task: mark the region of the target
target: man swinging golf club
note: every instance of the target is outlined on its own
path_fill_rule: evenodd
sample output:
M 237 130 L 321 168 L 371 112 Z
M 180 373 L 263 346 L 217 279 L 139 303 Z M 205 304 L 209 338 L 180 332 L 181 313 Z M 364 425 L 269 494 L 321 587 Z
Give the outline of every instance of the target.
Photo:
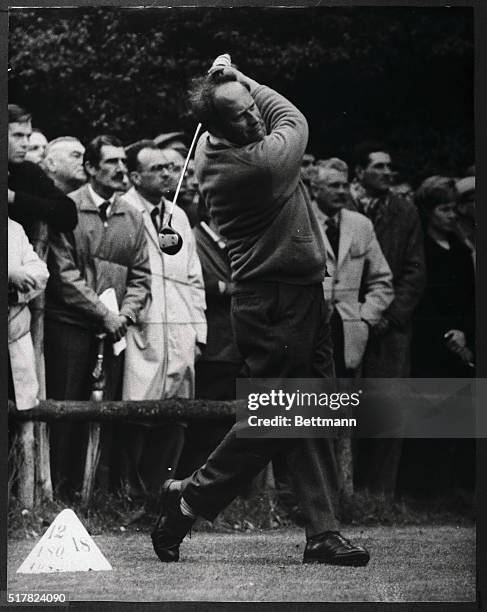
M 237 345 L 246 365 L 246 375 L 257 378 L 329 378 L 333 376 L 332 351 L 322 285 L 325 272 L 325 249 L 319 226 L 300 176 L 300 164 L 308 141 L 308 129 L 305 117 L 283 96 L 247 77 L 231 65 L 229 55 L 216 59 L 207 76 L 194 81 L 190 95 L 194 113 L 206 130 L 196 147 L 195 166 L 201 193 L 227 242 L 232 268 L 232 321 Z M 277 452 L 284 451 L 305 521 L 307 543 L 303 561 L 353 566 L 367 565 L 369 553 L 340 535 L 333 509 L 333 498 L 338 484 L 332 439 L 301 439 L 239 438 L 237 433 L 244 423 L 236 423 L 204 465 L 184 481 L 169 480 L 163 484 L 162 511 L 152 535 L 154 550 L 162 562 L 178 561 L 180 544 L 198 515 L 212 521 L 266 465 Z

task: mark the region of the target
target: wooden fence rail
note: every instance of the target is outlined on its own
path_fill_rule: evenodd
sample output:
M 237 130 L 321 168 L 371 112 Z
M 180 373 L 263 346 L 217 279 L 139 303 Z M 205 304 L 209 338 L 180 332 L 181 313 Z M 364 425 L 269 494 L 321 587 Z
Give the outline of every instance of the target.
M 24 506 L 30 508 L 49 497 L 46 492 L 52 491 L 52 482 L 37 483 L 39 454 L 36 449 L 42 453 L 42 462 L 49 464 L 49 445 L 43 444 L 41 449 L 37 448 L 42 440 L 36 439 L 34 426 L 34 422 L 40 423 L 66 420 L 88 422 L 97 435 L 92 433 L 88 436 L 83 483 L 81 494 L 83 506 L 88 507 L 92 496 L 100 449 L 99 423 L 122 420 L 161 423 L 181 420 L 220 421 L 224 420 L 231 421 L 235 419 L 237 405 L 245 406 L 244 402 L 232 401 L 194 400 L 175 398 L 156 401 L 65 401 L 41 400 L 38 406 L 30 410 L 18 411 L 12 401 L 8 402 L 9 417 L 19 421 L 18 442 L 19 459 L 18 468 L 18 498 Z
M 205 421 L 233 421 L 238 408 L 246 409 L 246 402 L 242 400 L 225 401 L 173 398 L 171 399 L 144 401 L 67 401 L 41 400 L 37 407 L 24 411 L 18 411 L 12 401 L 8 402 L 9 416 L 13 419 L 20 421 L 21 433 L 27 428 L 27 434 L 33 434 L 32 426 L 34 422 L 50 422 L 62 420 L 96 422 L 104 422 L 126 420 L 130 421 L 161 422 L 178 420 Z M 31 507 L 45 496 L 42 491 L 37 496 L 34 487 L 35 460 L 33 435 L 20 435 L 21 468 L 19 472 L 19 496 L 24 506 Z M 82 494 L 83 505 L 87 507 L 90 501 L 98 461 L 91 459 L 98 454 L 99 438 L 89 436 Z M 344 475 L 343 490 L 349 494 L 353 490 L 351 449 L 350 440 L 343 437 L 337 441 L 338 445 L 339 472 Z M 47 455 L 45 459 L 49 462 L 49 448 L 46 449 Z
M 41 427 L 42 423 L 65 420 L 74 421 L 84 421 L 94 424 L 98 428 L 100 422 L 126 421 L 135 422 L 139 421 L 161 423 L 181 420 L 190 421 L 233 421 L 239 407 L 245 414 L 246 404 L 245 400 L 223 401 L 196 399 L 170 398 L 172 399 L 144 401 L 65 401 L 41 400 L 37 407 L 24 411 L 18 411 L 12 401 L 8 402 L 9 417 L 19 422 L 19 432 L 20 462 L 18 468 L 19 498 L 26 507 L 31 507 L 40 500 L 48 498 L 50 490 L 52 495 L 52 484 L 44 478 L 40 484 L 40 495 L 35 490 L 35 483 L 40 480 L 36 475 L 39 469 L 36 463 L 49 466 L 49 447 L 47 435 L 38 440 L 34 423 Z M 353 468 L 351 442 L 351 433 L 343 430 L 336 441 L 337 460 L 341 491 L 347 495 L 353 494 Z M 394 396 L 404 404 L 406 398 L 419 410 L 435 411 L 435 405 L 445 399 L 445 393 L 439 392 L 423 393 L 417 396 L 409 392 L 407 385 L 403 388 L 392 389 L 393 393 L 387 397 L 386 406 L 396 404 Z M 84 504 L 89 505 L 99 453 L 99 435 L 89 436 L 82 495 Z M 384 402 L 383 389 L 370 389 L 367 394 L 369 402 Z
M 9 401 L 9 416 L 13 419 L 20 421 L 20 429 L 26 432 L 20 441 L 22 462 L 19 472 L 19 496 L 26 507 L 34 505 L 36 495 L 32 489 L 32 474 L 35 470 L 33 448 L 32 422 L 49 422 L 65 420 L 94 423 L 120 421 L 168 422 L 180 420 L 199 421 L 234 420 L 238 407 L 245 411 L 247 403 L 243 400 L 223 401 L 196 399 L 170 398 L 172 399 L 144 401 L 67 401 L 41 400 L 37 407 L 24 411 L 18 411 L 13 402 Z M 343 431 L 336 441 L 338 467 L 342 491 L 349 496 L 353 493 L 352 457 L 350 434 Z M 99 436 L 89 436 L 87 455 L 82 495 L 84 505 L 89 505 L 95 476 L 99 446 Z M 49 455 L 49 448 L 47 450 L 47 462 Z M 89 462 L 90 457 L 95 459 Z
M 141 401 L 65 401 L 43 400 L 33 409 L 18 412 L 13 402 L 9 401 L 9 415 L 13 418 L 23 421 L 57 421 L 61 420 L 106 421 L 118 421 L 122 420 L 163 422 L 181 419 L 200 420 L 210 420 L 233 419 L 238 405 L 245 407 L 245 401 L 222 401 L 195 399 L 172 398 L 172 399 Z

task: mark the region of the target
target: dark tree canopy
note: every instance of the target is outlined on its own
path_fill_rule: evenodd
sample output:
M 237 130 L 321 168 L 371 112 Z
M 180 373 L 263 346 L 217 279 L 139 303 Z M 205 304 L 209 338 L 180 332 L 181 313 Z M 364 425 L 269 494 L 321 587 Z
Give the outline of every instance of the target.
M 337 155 L 348 159 L 351 146 L 366 138 L 387 140 L 404 175 L 416 183 L 430 173 L 461 174 L 473 161 L 473 11 L 469 8 L 384 8 L 370 7 L 338 8 L 323 7 L 302 9 L 254 8 L 199 8 L 143 9 L 104 8 L 12 10 L 10 14 L 10 101 L 22 104 L 33 112 L 35 125 L 51 138 L 68 133 L 85 140 L 105 131 L 116 134 L 125 144 L 166 131 L 185 130 L 190 137 L 196 126 L 186 107 L 186 92 L 190 78 L 204 74 L 216 55 L 226 51 L 243 71 L 289 97 L 307 116 L 310 126 L 310 150 L 319 157 Z

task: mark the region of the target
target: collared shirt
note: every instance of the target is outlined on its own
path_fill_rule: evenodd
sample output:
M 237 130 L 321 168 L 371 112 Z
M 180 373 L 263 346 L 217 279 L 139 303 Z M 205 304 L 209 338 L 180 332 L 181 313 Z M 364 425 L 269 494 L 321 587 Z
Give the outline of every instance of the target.
M 166 212 L 167 208 L 166 203 L 166 198 L 162 197 L 159 204 L 155 205 L 144 198 L 140 192 L 135 189 L 135 192 L 147 211 L 150 216 L 154 208 L 158 208 L 159 214 L 160 226 L 162 227 L 166 219 Z
M 313 203 L 316 215 L 321 227 L 323 228 L 323 232 L 327 235 L 330 245 L 337 258 L 338 256 L 338 251 L 340 231 L 341 209 L 340 209 L 333 215 L 329 216 L 321 210 L 316 202 Z M 333 226 L 330 232 L 330 220 Z
M 106 199 L 103 198 L 95 192 L 91 185 L 88 182 L 88 188 L 90 195 L 98 209 L 105 202 L 110 202 L 110 206 L 107 208 L 106 213 L 107 217 L 110 215 L 112 207 L 116 197 L 115 191 L 110 198 Z
M 326 228 L 328 220 L 330 217 L 321 210 L 316 202 L 313 202 L 315 212 L 318 219 L 320 225 Z M 341 209 L 339 209 L 333 216 L 338 226 L 340 225 L 341 217 Z

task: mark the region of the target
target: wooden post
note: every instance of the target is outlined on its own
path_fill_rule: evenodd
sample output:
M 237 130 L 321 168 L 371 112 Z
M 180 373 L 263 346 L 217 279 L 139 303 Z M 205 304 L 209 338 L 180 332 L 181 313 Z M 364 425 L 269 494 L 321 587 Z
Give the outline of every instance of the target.
M 43 422 L 35 422 L 35 429 L 36 473 L 36 482 L 35 501 L 36 505 L 45 500 L 53 501 L 53 491 L 51 478 L 50 459 L 50 449 L 48 425 Z
M 89 506 L 91 499 L 93 493 L 96 473 L 100 456 L 100 423 L 90 422 L 89 428 L 85 464 L 83 482 L 81 496 L 82 505 L 85 509 Z
M 34 499 L 36 505 L 40 503 L 44 500 L 53 501 L 53 495 L 50 465 L 50 454 L 49 433 L 46 423 L 37 422 L 34 427 L 35 445 L 35 466 L 36 470 L 35 479 L 35 495 Z M 46 399 L 45 372 L 44 349 L 44 313 L 45 295 L 41 294 L 31 302 L 30 306 L 31 312 L 31 335 L 33 343 L 35 359 L 36 371 L 39 387 L 39 392 L 38 396 L 40 400 Z
M 19 423 L 18 437 L 16 442 L 19 446 L 18 498 L 23 507 L 31 509 L 34 505 L 35 477 L 35 452 L 34 423 L 30 421 Z
M 34 500 L 36 505 L 44 500 L 53 501 L 53 495 L 50 465 L 50 449 L 48 428 L 45 423 L 36 423 L 34 430 L 35 442 L 35 495 Z M 44 292 L 30 302 L 31 320 L 30 330 L 34 349 L 36 371 L 39 387 L 39 400 L 45 400 L 46 394 L 44 348 L 44 317 L 46 297 Z M 48 228 L 45 222 L 37 222 L 32 229 L 32 233 L 29 237 L 35 251 L 43 261 L 47 263 L 48 247 Z
M 340 495 L 346 498 L 351 498 L 354 492 L 352 440 L 352 427 L 347 427 L 339 429 L 338 437 L 334 440 L 334 445 L 337 464 L 339 491 Z M 352 392 L 353 388 L 354 378 L 339 378 L 337 380 L 338 390 L 345 392 Z M 342 407 L 343 412 L 342 416 L 349 418 L 353 417 L 353 411 L 350 406 Z
M 89 423 L 89 428 L 83 482 L 81 495 L 82 507 L 88 508 L 93 493 L 97 468 L 100 456 L 100 440 L 101 426 L 99 422 Z M 92 375 L 93 383 L 91 399 L 96 402 L 102 402 L 105 386 L 105 379 L 103 367 L 105 343 L 105 334 L 97 336 L 98 341 L 97 358 Z
M 340 492 L 347 498 L 352 496 L 354 492 L 353 473 L 353 466 L 352 443 L 350 432 L 346 431 L 335 440 L 335 447 L 338 472 L 338 478 L 340 485 Z

